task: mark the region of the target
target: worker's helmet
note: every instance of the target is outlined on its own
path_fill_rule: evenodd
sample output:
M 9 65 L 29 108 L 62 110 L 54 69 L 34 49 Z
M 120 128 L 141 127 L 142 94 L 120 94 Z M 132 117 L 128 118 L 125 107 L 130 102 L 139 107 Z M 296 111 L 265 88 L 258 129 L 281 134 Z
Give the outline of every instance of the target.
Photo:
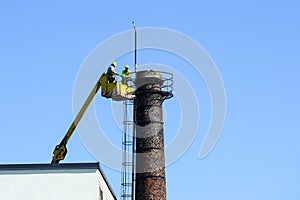
M 125 67 L 125 69 L 128 69 L 129 67 L 130 66 L 126 64 Z
M 117 63 L 115 61 L 110 64 L 115 67 L 116 67 Z

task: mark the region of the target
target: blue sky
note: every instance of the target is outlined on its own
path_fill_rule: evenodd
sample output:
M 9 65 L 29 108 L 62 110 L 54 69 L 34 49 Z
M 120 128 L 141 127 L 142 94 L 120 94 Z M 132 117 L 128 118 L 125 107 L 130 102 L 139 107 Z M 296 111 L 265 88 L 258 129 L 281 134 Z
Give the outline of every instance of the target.
M 171 55 L 155 51 L 142 51 L 139 56 L 139 63 L 155 62 L 168 64 L 187 76 L 191 76 L 191 84 L 197 94 L 201 112 L 199 128 L 194 142 L 181 158 L 167 168 L 167 194 L 169 199 L 275 199 L 299 199 L 300 195 L 299 123 L 300 101 L 299 89 L 300 65 L 299 57 L 300 47 L 300 2 L 295 0 L 279 1 L 193 1 L 189 0 L 177 2 L 171 1 L 55 1 L 9 1 L 0 3 L 0 88 L 1 92 L 0 107 L 1 112 L 0 163 L 50 163 L 53 148 L 61 139 L 73 119 L 72 102 L 73 87 L 81 65 L 90 52 L 100 43 L 114 35 L 132 28 L 131 21 L 135 20 L 138 27 L 159 27 L 171 29 L 181 32 L 192 38 L 205 48 L 218 67 L 226 89 L 227 103 L 227 112 L 225 124 L 221 137 L 213 151 L 203 161 L 198 158 L 199 149 L 209 124 L 210 114 L 210 97 L 203 80 L 193 76 L 193 72 L 186 72 L 188 64 Z M 82 145 L 76 133 L 68 145 L 69 152 L 65 162 L 96 161 Z M 164 103 L 167 111 L 166 132 L 167 144 L 172 139 L 174 130 L 171 121 L 179 119 L 173 116 L 180 115 L 175 98 Z M 119 172 L 102 166 L 115 192 L 119 197 L 120 179 Z M 111 102 L 97 96 L 95 104 L 99 118 L 108 113 Z M 107 125 L 104 129 L 116 144 L 121 140 L 119 130 L 112 121 L 111 129 Z M 119 61 L 133 62 L 129 56 Z M 107 114 L 107 120 L 112 119 L 111 115 Z

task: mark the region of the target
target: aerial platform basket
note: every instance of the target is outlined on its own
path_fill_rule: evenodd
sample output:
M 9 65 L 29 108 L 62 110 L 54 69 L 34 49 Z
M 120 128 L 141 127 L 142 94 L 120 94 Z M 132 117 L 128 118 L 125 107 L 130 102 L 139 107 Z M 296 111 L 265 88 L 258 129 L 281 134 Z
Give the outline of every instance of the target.
M 116 101 L 122 101 L 129 100 L 133 99 L 133 88 L 127 85 L 120 83 L 122 82 L 117 81 L 114 83 L 108 83 L 107 78 L 107 76 L 104 72 L 101 76 L 101 96 L 108 98 L 111 98 Z

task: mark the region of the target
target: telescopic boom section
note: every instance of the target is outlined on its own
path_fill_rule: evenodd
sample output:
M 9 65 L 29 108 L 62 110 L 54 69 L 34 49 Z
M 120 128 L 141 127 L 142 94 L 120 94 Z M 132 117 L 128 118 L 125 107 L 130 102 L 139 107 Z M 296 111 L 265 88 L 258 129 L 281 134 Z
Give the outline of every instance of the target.
M 55 163 L 59 163 L 62 159 L 63 161 L 67 153 L 67 148 L 66 146 L 69 140 L 85 112 L 88 107 L 100 88 L 101 86 L 101 77 L 93 88 L 83 105 L 79 112 L 72 123 L 64 137 L 61 141 L 55 148 L 53 152 L 53 155 L 51 163 L 53 164 Z

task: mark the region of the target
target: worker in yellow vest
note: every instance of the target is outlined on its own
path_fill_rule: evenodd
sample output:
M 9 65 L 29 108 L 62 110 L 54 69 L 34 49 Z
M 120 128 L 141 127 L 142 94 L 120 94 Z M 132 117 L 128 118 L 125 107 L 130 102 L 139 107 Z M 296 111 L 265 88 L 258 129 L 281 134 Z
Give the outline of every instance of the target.
M 129 65 L 126 64 L 123 71 L 122 72 L 122 84 L 128 85 L 127 84 L 128 80 L 130 79 L 131 71 L 129 69 Z

